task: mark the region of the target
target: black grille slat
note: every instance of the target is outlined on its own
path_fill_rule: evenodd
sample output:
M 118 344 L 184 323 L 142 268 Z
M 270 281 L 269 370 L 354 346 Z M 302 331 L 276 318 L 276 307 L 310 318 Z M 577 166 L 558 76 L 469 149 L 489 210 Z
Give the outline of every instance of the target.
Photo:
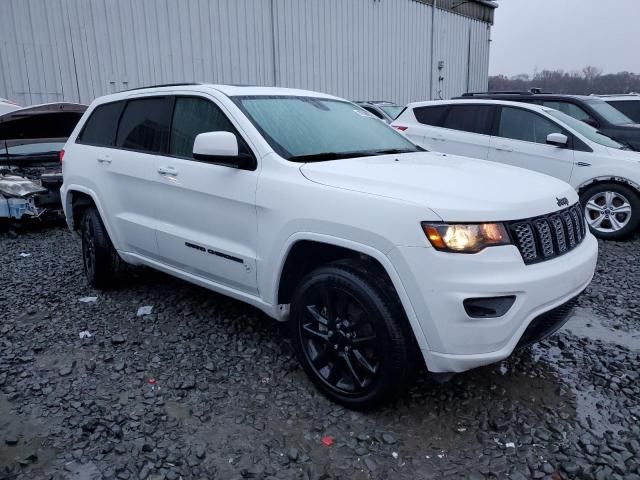
M 576 243 L 575 232 L 572 219 L 567 211 L 562 213 L 562 217 L 568 236 L 569 244 L 571 249 L 575 247 Z
M 554 258 L 570 251 L 582 242 L 586 234 L 586 228 L 585 221 L 582 217 L 582 210 L 579 203 L 564 210 L 549 215 L 511 222 L 507 224 L 515 244 L 519 250 L 526 265 L 536 263 Z
M 525 261 L 535 261 L 538 256 L 533 230 L 528 223 L 514 225 L 513 229 L 518 241 L 518 245 L 521 253 Z
M 534 224 L 537 231 L 538 236 L 541 250 L 544 257 L 546 258 L 554 256 L 555 253 L 551 231 L 547 220 L 543 219 L 541 220 L 537 220 Z

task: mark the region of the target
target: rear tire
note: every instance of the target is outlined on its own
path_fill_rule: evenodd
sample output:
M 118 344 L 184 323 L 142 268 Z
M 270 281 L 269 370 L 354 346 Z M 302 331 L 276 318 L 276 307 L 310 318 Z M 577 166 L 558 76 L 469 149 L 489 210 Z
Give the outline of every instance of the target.
M 291 304 L 290 328 L 295 351 L 306 373 L 321 392 L 334 401 L 352 409 L 365 409 L 379 404 L 401 393 L 411 380 L 413 371 L 420 368 L 420 364 L 414 361 L 415 341 L 395 291 L 381 277 L 381 273 L 363 261 L 350 260 L 332 263 L 314 270 L 303 279 L 295 290 Z
M 637 192 L 628 186 L 619 183 L 607 182 L 594 185 L 583 191 L 580 198 L 587 222 L 592 233 L 598 238 L 612 240 L 619 240 L 629 236 L 640 226 L 640 198 Z
M 117 252 L 111 242 L 98 212 L 94 207 L 90 207 L 85 210 L 81 224 L 82 252 L 84 270 L 89 284 L 94 287 L 101 289 L 107 288 L 113 286 L 121 267 L 121 260 Z

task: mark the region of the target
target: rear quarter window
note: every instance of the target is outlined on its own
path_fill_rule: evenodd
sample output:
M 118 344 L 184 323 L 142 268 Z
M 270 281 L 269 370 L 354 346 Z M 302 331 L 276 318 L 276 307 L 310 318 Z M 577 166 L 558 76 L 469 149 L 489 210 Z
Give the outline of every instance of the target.
M 418 122 L 422 124 L 436 126 L 440 126 L 442 118 L 449 107 L 448 105 L 440 105 L 436 106 L 432 106 L 418 107 L 414 108 L 414 114 Z
M 93 111 L 84 126 L 76 141 L 78 143 L 99 146 L 113 146 L 115 141 L 118 123 L 122 110 L 124 106 L 124 102 L 115 102 L 98 106 Z

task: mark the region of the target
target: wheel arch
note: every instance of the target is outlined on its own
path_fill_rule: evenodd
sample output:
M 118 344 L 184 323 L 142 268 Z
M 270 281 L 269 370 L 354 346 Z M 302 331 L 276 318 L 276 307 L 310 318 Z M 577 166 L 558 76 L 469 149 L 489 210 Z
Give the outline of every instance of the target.
M 397 294 L 416 341 L 420 349 L 428 348 L 427 342 L 422 329 L 401 279 L 392 263 L 385 253 L 371 246 L 347 240 L 319 234 L 297 234 L 290 237 L 282 252 L 274 280 L 271 284 L 273 288 L 270 295 L 274 304 L 279 306 L 280 320 L 286 320 L 289 310 L 287 306 L 297 283 L 309 272 L 321 265 L 331 261 L 346 258 L 362 258 L 374 262 L 389 279 Z M 313 253 L 317 254 L 311 257 L 312 261 L 300 266 L 298 261 Z
M 596 177 L 595 177 L 584 182 L 578 186 L 577 191 L 579 195 L 582 195 L 586 189 L 598 184 L 605 183 L 616 183 L 632 187 L 640 196 L 640 184 L 637 183 L 625 177 L 618 176 L 612 175 L 605 175 Z
M 65 191 L 64 200 L 64 208 L 67 224 L 72 231 L 78 231 L 82 213 L 86 208 L 92 206 L 96 208 L 104 225 L 110 239 L 117 251 L 118 244 L 101 204 L 93 191 L 85 187 L 77 185 L 69 186 Z

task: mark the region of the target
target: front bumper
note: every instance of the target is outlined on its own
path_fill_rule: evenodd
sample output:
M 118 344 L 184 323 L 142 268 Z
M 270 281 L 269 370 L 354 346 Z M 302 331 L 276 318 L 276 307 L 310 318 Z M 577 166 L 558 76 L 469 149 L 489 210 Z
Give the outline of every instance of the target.
M 589 284 L 594 274 L 597 258 L 597 240 L 589 233 L 581 244 L 569 253 L 551 260 L 532 265 L 525 265 L 517 248 L 513 246 L 490 247 L 477 254 L 468 255 L 440 252 L 428 247 L 396 247 L 389 255 L 402 281 L 427 343 L 422 350 L 428 369 L 433 372 L 458 372 L 496 362 L 508 357 L 518 345 L 536 340 L 539 335 L 555 331 L 558 322 L 535 329 L 535 325 L 546 322 L 537 318 L 577 297 Z M 468 298 L 509 296 L 514 295 L 516 300 L 506 314 L 497 318 L 471 318 L 464 309 L 463 301 Z

